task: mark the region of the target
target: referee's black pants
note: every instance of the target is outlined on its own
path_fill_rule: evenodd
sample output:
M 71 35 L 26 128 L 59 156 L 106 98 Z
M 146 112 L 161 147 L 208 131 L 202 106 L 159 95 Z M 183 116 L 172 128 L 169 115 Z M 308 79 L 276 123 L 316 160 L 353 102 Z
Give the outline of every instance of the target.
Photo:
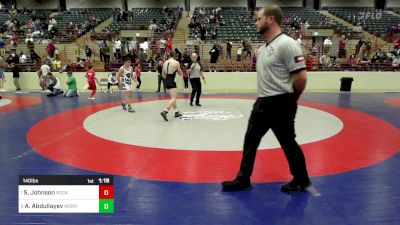
M 294 122 L 297 109 L 297 97 L 293 94 L 283 94 L 275 96 L 262 98 L 258 98 L 255 103 L 248 123 L 248 127 L 245 136 L 243 154 L 238 178 L 249 179 L 252 174 L 256 155 L 256 152 L 262 138 L 270 128 L 271 128 L 278 140 L 284 152 L 290 168 L 290 171 L 293 176 L 293 181 L 299 184 L 306 184 L 310 181 L 307 172 L 305 159 L 302 150 L 295 140 L 296 134 L 295 136 Z
M 165 94 L 166 92 L 166 88 L 165 84 L 164 79 L 161 75 L 158 75 L 158 87 L 157 92 L 160 92 L 161 87 L 161 83 L 164 89 Z
M 202 88 L 200 78 L 190 78 L 190 82 L 192 87 L 192 91 L 190 101 L 192 104 L 195 96 L 196 96 L 196 104 L 199 104 L 201 92 L 203 90 L 201 90 Z

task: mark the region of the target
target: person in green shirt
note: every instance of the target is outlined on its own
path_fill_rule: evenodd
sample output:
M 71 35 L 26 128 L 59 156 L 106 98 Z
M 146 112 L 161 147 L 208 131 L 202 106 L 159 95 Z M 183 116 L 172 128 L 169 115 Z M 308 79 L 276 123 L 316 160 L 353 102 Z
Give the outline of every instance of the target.
M 65 97 L 73 97 L 78 96 L 77 89 L 77 84 L 76 80 L 71 71 L 70 71 L 67 73 L 68 77 L 66 84 L 68 85 L 68 89 L 64 96 Z

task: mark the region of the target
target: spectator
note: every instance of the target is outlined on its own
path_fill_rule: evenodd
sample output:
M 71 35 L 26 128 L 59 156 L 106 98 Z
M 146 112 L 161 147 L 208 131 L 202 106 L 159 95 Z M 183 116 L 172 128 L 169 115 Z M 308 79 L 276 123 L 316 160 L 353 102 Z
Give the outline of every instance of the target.
M 33 38 L 31 38 L 26 42 L 27 44 L 27 48 L 30 52 L 34 50 L 34 45 Z
M 47 46 L 47 50 L 48 54 L 51 58 L 54 58 L 54 53 L 56 49 L 54 44 L 52 40 L 50 40 Z
M 81 70 L 85 69 L 85 61 L 79 57 L 76 57 L 76 60 L 72 63 L 74 67 L 76 67 L 77 70 Z
M 170 52 L 173 50 L 173 42 L 171 38 L 169 37 L 168 36 L 167 45 L 166 43 L 167 51 Z
M 174 52 L 175 50 L 175 60 L 178 61 L 181 65 L 182 59 L 182 53 L 177 49 L 179 48 L 175 48 Z
M 103 60 L 104 50 L 105 44 L 105 40 L 102 40 L 99 44 L 100 59 L 102 62 Z
M 4 68 L 3 59 L 0 55 L 0 92 L 5 92 L 4 85 L 5 79 Z
M 313 59 L 312 55 L 308 54 L 310 55 L 307 55 L 306 62 L 306 70 L 308 71 L 312 71 L 313 69 Z
M 135 49 L 136 41 L 133 40 L 129 38 L 128 41 L 128 51 L 126 52 L 130 52 L 130 51 Z
M 324 53 L 327 53 L 325 54 L 329 53 L 330 49 L 332 45 L 332 42 L 328 36 L 324 41 L 323 45 L 324 47 Z
M 34 41 L 33 37 L 31 36 L 27 36 L 26 40 L 25 38 L 25 42 L 27 45 L 29 41 L 33 43 Z
M 137 58 L 137 55 L 135 51 L 133 50 L 132 49 L 129 53 L 128 57 L 130 58 L 131 62 L 135 63 Z
M 89 62 L 91 62 L 92 55 L 92 51 L 87 44 L 85 48 L 86 60 Z
M 237 49 L 237 61 L 241 61 L 242 59 L 242 55 L 243 47 L 240 43 Z
M 156 70 L 158 74 L 158 88 L 156 92 L 160 92 L 161 86 L 162 83 L 164 89 L 164 93 L 166 93 L 166 88 L 163 77 L 162 78 L 162 73 L 163 63 L 164 63 L 162 59 L 158 59 L 158 61 L 157 65 Z
M 139 60 L 139 63 L 137 62 L 135 62 L 135 65 L 139 64 L 140 63 L 142 64 L 146 62 L 146 58 L 147 58 L 145 54 L 143 49 L 141 47 L 139 50 L 139 56 L 137 60 Z
M 111 86 L 117 86 L 118 88 L 118 81 L 116 77 L 116 72 L 114 71 L 110 73 L 109 72 L 108 81 L 107 88 L 109 93 L 112 93 L 111 89 L 110 91 Z
M 356 49 L 355 54 L 359 54 L 361 47 L 365 44 L 365 40 L 361 39 L 360 39 L 356 46 Z
M 117 59 L 121 59 L 122 55 L 121 50 L 121 44 L 122 46 L 121 41 L 118 37 L 117 39 L 114 43 L 115 48 L 116 52 L 115 57 Z
M 164 38 L 163 36 L 162 36 L 159 42 L 159 46 L 161 55 L 164 56 L 165 54 L 166 46 L 167 42 Z
M 302 30 L 307 30 L 309 27 L 310 26 L 307 20 L 305 20 L 305 21 L 302 25 L 302 27 L 301 25 Z
M 393 41 L 394 48 L 399 48 L 400 46 L 400 35 L 397 39 L 395 39 L 394 43 Z
M 5 55 L 5 44 L 3 40 L 2 39 L 1 37 L 0 40 L 0 55 Z
M 217 63 L 219 56 L 219 51 L 216 45 L 217 44 L 214 44 L 212 49 L 210 50 L 209 55 L 211 55 L 210 62 L 211 63 Z
M 376 53 L 375 55 L 373 55 L 370 61 L 371 63 L 371 67 L 372 71 L 374 71 L 378 68 L 377 64 L 380 62 L 378 61 L 379 59 Z
M 140 48 L 142 49 L 145 54 L 147 53 L 145 52 L 149 49 L 149 45 L 148 40 L 149 39 L 145 38 L 143 43 L 140 44 Z
M 21 64 L 27 63 L 27 56 L 22 52 L 20 52 L 20 56 L 19 61 Z
M 186 42 L 186 44 L 187 48 L 191 50 L 194 46 L 194 44 L 193 40 L 194 39 L 188 38 Z
M 400 55 L 398 55 L 393 59 L 392 63 L 392 67 L 396 68 L 394 69 L 399 69 L 400 63 Z
M 363 34 L 363 29 L 360 23 L 356 23 L 358 24 L 353 28 L 353 31 L 355 34 L 356 35 L 359 37 L 361 37 L 362 32 Z
M 229 59 L 232 59 L 232 55 L 231 57 L 232 51 L 232 46 L 233 46 L 231 41 L 228 41 L 226 45 L 226 49 L 227 53 L 226 59 L 228 59 L 229 56 Z
M 36 63 L 40 63 L 41 59 L 39 55 L 33 50 L 31 50 L 30 53 L 30 57 L 32 61 Z
M 11 45 L 15 46 L 14 45 L 16 46 L 17 41 L 19 40 L 19 35 L 18 37 L 17 32 L 16 34 L 15 31 L 11 37 Z
M 320 62 L 323 70 L 324 69 L 331 67 L 331 61 L 330 57 L 326 54 L 323 54 L 320 58 Z
M 137 64 L 135 68 L 136 79 L 138 83 L 137 84 L 136 88 L 138 92 L 142 91 L 140 89 L 142 83 L 141 78 L 141 64 Z
M 62 63 L 60 58 L 57 54 L 55 58 L 53 61 L 53 67 L 56 71 L 57 70 L 61 69 L 61 63 Z
M 51 72 L 51 60 L 48 59 L 50 58 L 46 58 L 43 65 L 42 64 L 38 72 L 37 73 L 39 77 L 39 84 L 42 88 L 42 91 L 45 91 L 46 88 L 45 79 L 47 75 L 47 74 Z
M 184 52 L 182 56 L 182 60 L 181 60 L 183 65 L 187 65 L 191 63 L 191 58 L 189 52 L 187 48 L 186 49 L 185 47 Z
M 153 60 L 153 56 L 150 56 L 150 57 L 147 62 L 148 64 L 148 71 L 152 71 L 152 70 L 154 67 L 156 63 L 154 59 Z
M 243 57 L 246 59 L 248 55 L 251 59 L 252 50 L 251 41 L 250 39 L 246 40 L 244 42 L 244 47 L 246 50 L 246 55 Z
M 302 38 L 301 40 L 302 36 L 300 34 L 296 40 L 299 44 L 300 46 L 302 43 Z
M 346 48 L 345 50 L 346 43 L 348 40 L 345 35 L 342 35 L 340 39 L 339 40 L 339 47 L 338 58 L 346 58 Z
M 9 66 L 9 68 L 12 68 L 14 82 L 15 88 L 16 86 L 16 91 L 20 91 L 21 90 L 19 82 L 20 73 L 19 72 L 19 57 L 15 52 L 15 50 L 13 50 L 9 56 L 7 60 L 7 62 Z
M 376 53 L 377 56 L 379 61 L 382 62 L 385 60 L 386 60 L 386 51 L 385 53 L 382 49 L 378 49 Z
M 103 53 L 104 63 L 107 65 L 109 65 L 110 61 L 110 49 L 105 41 L 103 51 L 104 51 Z
M 61 82 L 59 78 L 55 76 L 50 72 L 49 72 L 46 79 L 47 81 L 47 89 L 51 91 L 47 96 L 50 97 L 61 95 L 63 94 L 63 91 L 61 89 Z
M 184 83 L 184 91 L 189 91 L 188 85 L 189 83 L 189 74 L 187 70 L 188 68 L 187 66 L 190 64 L 182 65 L 181 63 L 182 69 L 181 67 L 182 71 L 182 75 Z
M 350 69 L 355 70 L 357 66 L 358 62 L 358 60 L 356 58 L 355 54 L 352 54 L 349 58 L 347 63 L 348 63 Z

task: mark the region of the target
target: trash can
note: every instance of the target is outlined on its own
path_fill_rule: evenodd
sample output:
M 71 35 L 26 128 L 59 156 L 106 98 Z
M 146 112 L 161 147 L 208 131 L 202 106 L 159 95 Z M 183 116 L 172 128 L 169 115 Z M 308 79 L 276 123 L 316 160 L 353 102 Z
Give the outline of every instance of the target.
M 343 77 L 340 79 L 341 81 L 340 91 L 351 91 L 351 87 L 353 80 L 353 78 L 351 77 Z

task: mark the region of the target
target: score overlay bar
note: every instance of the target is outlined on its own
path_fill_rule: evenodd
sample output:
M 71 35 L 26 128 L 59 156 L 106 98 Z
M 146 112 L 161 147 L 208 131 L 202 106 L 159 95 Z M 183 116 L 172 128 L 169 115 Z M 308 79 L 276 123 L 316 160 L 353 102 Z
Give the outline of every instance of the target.
M 94 176 L 68 175 L 24 175 L 19 177 L 18 197 L 19 195 L 18 208 L 19 213 L 114 213 L 114 195 L 113 176 L 103 175 Z

